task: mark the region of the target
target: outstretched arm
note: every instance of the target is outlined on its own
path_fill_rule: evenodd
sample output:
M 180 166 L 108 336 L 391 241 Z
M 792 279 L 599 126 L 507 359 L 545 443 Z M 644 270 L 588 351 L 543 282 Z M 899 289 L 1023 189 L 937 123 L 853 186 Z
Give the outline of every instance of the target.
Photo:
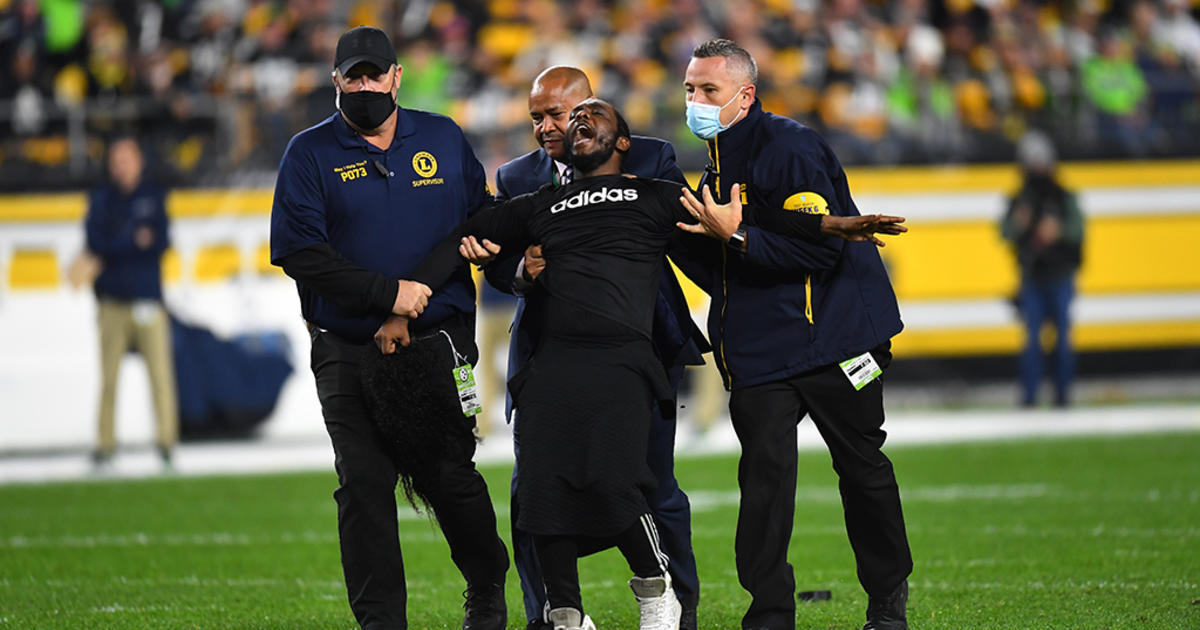
M 510 243 L 510 247 L 523 247 L 528 241 L 528 219 L 533 207 L 528 195 L 504 203 L 491 205 L 480 210 L 448 235 L 433 249 L 411 275 L 411 279 L 425 284 L 436 289 L 450 279 L 458 267 L 466 263 L 464 251 L 468 252 L 485 242 L 495 245 L 498 252 L 500 243 Z
M 840 242 L 824 238 L 821 233 L 821 215 L 790 211 L 784 221 L 768 216 L 764 226 L 748 226 L 741 223 L 740 185 L 734 184 L 729 195 L 731 200 L 728 204 L 717 204 L 707 187 L 701 191 L 703 203 L 685 188 L 679 206 L 700 223 L 689 225 L 683 222 L 677 223 L 678 228 L 694 234 L 704 234 L 726 244 L 739 228 L 744 234 L 737 249 L 746 262 L 767 268 L 785 271 L 800 269 L 822 269 L 832 267 L 840 253 Z
M 487 265 L 497 257 L 501 250 L 501 246 L 487 239 L 481 241 L 474 236 L 467 236 L 462 239 L 459 248 L 460 255 L 469 262 L 477 265 L 481 267 Z
M 905 217 L 876 214 L 853 216 L 821 215 L 821 228 L 822 234 L 839 237 L 851 242 L 870 242 L 879 247 L 885 247 L 886 243 L 875 235 L 898 235 L 908 231 L 907 226 L 903 225 Z
M 826 214 L 812 214 L 801 212 L 767 213 L 763 216 L 764 228 L 783 236 L 797 237 L 816 242 L 823 236 L 836 236 L 851 242 L 868 241 L 880 247 L 886 246 L 875 234 L 896 235 L 907 232 L 903 217 L 876 214 L 856 216 L 841 216 Z M 731 202 L 724 204 L 717 204 L 706 186 L 702 191 L 703 201 L 697 199 L 691 191 L 685 188 L 679 200 L 698 223 L 692 224 L 681 222 L 677 224 L 680 229 L 695 234 L 705 234 L 727 242 L 742 222 L 742 207 L 739 194 L 731 194 Z M 738 190 L 739 186 L 735 184 L 733 189 Z

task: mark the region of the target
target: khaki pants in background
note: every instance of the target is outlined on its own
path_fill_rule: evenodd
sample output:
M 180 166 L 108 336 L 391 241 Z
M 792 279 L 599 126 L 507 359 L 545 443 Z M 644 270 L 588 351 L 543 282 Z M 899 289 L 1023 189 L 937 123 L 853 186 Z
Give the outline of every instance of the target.
M 701 366 L 688 366 L 689 373 L 692 378 L 692 398 L 691 402 L 693 409 L 691 417 L 694 431 L 701 433 L 708 431 L 727 410 L 728 395 L 724 388 L 724 384 L 711 354 L 706 360 L 706 364 Z
M 498 366 L 495 359 L 501 348 L 507 350 L 510 339 L 509 329 L 512 324 L 515 309 L 507 305 L 485 304 L 477 309 L 479 355 L 477 381 L 480 391 L 480 400 L 484 410 L 476 417 L 476 434 L 481 437 L 488 435 L 495 427 L 502 426 L 505 421 L 504 414 L 507 392 L 507 352 L 502 353 L 503 358 Z
M 149 301 L 128 302 L 106 299 L 98 299 L 101 371 L 101 391 L 99 407 L 99 451 L 110 455 L 116 448 L 114 417 L 119 370 L 122 358 L 131 345 L 143 357 L 149 374 L 156 419 L 156 444 L 162 448 L 172 449 L 178 440 L 178 409 L 169 320 L 161 303 Z

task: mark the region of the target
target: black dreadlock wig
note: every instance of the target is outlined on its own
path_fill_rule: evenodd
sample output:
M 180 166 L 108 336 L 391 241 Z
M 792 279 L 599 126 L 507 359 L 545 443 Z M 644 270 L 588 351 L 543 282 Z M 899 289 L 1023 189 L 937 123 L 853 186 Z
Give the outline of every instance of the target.
M 397 346 L 396 354 L 383 355 L 373 346 L 367 349 L 362 365 L 362 384 L 367 410 L 397 468 L 407 501 L 420 513 L 418 501 L 428 507 L 434 494 L 438 491 L 438 472 L 444 459 L 469 453 L 475 446 L 474 419 L 464 416 L 452 372 L 456 366 L 453 350 L 444 335 L 437 335 L 413 340 L 408 347 Z

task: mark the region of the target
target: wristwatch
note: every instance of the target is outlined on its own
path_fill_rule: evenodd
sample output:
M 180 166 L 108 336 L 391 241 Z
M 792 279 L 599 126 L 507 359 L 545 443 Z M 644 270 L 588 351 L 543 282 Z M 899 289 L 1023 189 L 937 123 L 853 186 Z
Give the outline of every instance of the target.
M 746 237 L 747 239 L 746 229 L 743 225 L 739 224 L 739 226 L 726 243 L 728 247 L 742 253 L 746 252 Z

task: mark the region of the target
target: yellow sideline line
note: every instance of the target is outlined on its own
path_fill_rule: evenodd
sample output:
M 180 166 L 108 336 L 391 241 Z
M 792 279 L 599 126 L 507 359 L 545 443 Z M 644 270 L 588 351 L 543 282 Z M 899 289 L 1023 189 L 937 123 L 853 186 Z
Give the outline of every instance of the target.
M 54 222 L 77 221 L 82 219 L 86 202 L 86 195 L 82 193 L 49 193 L 45 194 L 20 194 L 0 196 L 0 222 L 20 223 L 25 222 Z
M 264 216 L 270 213 L 273 191 L 266 189 L 220 189 L 216 190 L 177 190 L 168 194 L 167 207 L 168 214 L 173 218 L 209 217 L 214 216 Z M 50 193 L 46 194 L 23 194 L 0 196 L 0 223 L 41 222 L 62 222 L 81 221 L 86 211 L 87 197 L 85 193 Z

